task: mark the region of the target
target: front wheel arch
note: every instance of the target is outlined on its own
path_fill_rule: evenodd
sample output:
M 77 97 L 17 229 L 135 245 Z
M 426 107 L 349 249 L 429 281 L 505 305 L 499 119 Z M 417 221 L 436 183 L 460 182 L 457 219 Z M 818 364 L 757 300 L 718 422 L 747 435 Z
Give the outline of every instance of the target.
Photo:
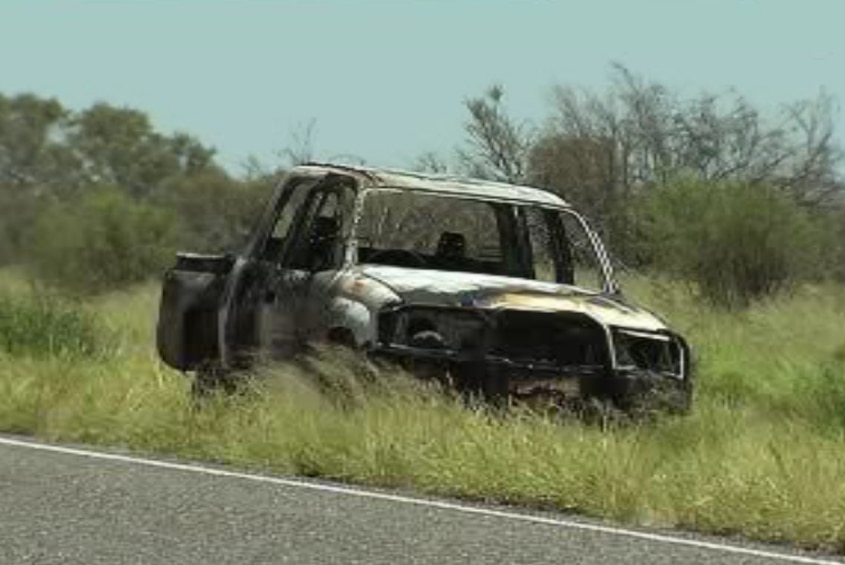
M 351 329 L 340 326 L 329 329 L 326 335 L 326 339 L 329 344 L 335 345 L 352 349 L 358 349 L 357 341 L 354 333 Z

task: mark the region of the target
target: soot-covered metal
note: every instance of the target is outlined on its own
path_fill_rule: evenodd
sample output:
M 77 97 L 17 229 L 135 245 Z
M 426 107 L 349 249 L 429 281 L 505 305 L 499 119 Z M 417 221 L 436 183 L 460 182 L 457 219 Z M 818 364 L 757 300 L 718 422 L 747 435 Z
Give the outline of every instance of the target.
M 167 364 L 195 375 L 195 387 L 202 391 L 237 379 L 237 371 L 258 357 L 289 358 L 310 342 L 328 341 L 355 348 L 371 356 L 400 362 L 424 378 L 436 378 L 464 392 L 496 399 L 541 397 L 564 403 L 605 400 L 627 410 L 659 395 L 670 399 L 669 407 L 687 409 L 693 394 L 688 343 L 656 315 L 631 303 L 620 290 L 600 238 L 577 211 L 552 193 L 532 188 L 462 178 L 332 165 L 305 165 L 289 171 L 243 251 L 214 257 L 183 253 L 165 278 L 158 331 L 159 352 Z

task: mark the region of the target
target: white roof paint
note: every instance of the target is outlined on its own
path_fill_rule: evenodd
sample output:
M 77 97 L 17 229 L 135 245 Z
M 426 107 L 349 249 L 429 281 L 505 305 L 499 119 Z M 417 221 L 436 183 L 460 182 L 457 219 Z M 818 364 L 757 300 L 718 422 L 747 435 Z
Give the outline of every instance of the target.
M 295 168 L 292 172 L 327 173 L 329 172 L 354 176 L 366 187 L 393 188 L 408 190 L 442 193 L 484 199 L 532 203 L 546 206 L 571 207 L 566 201 L 551 192 L 537 188 L 451 175 L 422 173 L 398 170 L 330 164 L 307 164 Z

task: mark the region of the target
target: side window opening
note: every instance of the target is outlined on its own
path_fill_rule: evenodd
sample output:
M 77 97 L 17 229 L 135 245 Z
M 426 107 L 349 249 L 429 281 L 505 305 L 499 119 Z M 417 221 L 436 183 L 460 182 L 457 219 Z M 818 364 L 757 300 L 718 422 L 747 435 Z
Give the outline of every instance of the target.
M 347 180 L 329 178 L 317 183 L 311 178 L 295 186 L 278 216 L 261 253 L 261 259 L 287 268 L 313 270 L 320 270 L 340 265 L 343 260 L 343 243 L 348 228 L 353 190 Z
M 540 281 L 572 284 L 572 278 L 561 254 L 556 226 L 553 221 L 553 216 L 543 209 L 535 207 L 524 207 L 523 212 L 523 219 L 528 236 L 528 262 L 530 277 Z
M 423 193 L 403 192 L 386 189 L 368 191 L 363 201 L 356 231 L 359 261 L 363 263 L 399 266 L 403 267 L 489 274 L 505 274 L 510 256 L 509 251 L 503 244 L 502 215 L 497 204 L 465 198 Z
M 574 284 L 582 288 L 593 291 L 602 291 L 605 287 L 605 275 L 600 261 L 597 255 L 595 246 L 585 227 L 577 216 L 571 213 L 563 212 L 558 215 L 560 222 L 562 242 L 566 257 Z
M 537 280 L 572 285 L 591 291 L 603 291 L 605 286 L 604 273 L 593 243 L 585 226 L 575 214 L 536 207 L 524 207 L 521 213 L 528 239 L 527 250 L 529 276 Z
M 327 188 L 315 191 L 307 204 L 293 240 L 287 266 L 291 268 L 318 271 L 339 267 L 343 260 L 344 225 L 348 216 L 346 212 L 349 200 L 342 188 Z
M 277 262 L 281 261 L 285 243 L 291 237 L 295 218 L 306 200 L 310 190 L 314 185 L 310 182 L 301 182 L 294 186 L 277 219 L 273 229 L 262 251 L 261 258 L 268 261 Z

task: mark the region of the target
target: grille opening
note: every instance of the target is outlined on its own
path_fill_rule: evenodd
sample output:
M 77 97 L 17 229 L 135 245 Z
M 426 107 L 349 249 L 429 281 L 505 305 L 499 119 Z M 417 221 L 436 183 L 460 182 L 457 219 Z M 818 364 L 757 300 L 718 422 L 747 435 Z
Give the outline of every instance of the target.
M 507 311 L 501 313 L 497 319 L 497 331 L 491 353 L 518 361 L 548 364 L 559 366 L 592 366 L 605 364 L 608 356 L 607 336 L 598 324 L 585 316 L 577 314 L 553 314 L 537 312 Z
M 680 374 L 681 370 L 681 360 L 682 356 L 679 344 L 673 340 L 650 338 L 621 331 L 617 331 L 616 336 L 618 363 L 622 364 L 631 365 L 641 369 L 665 373 Z
M 456 309 L 417 307 L 410 307 L 383 315 L 380 319 L 380 337 L 382 342 L 400 345 L 411 345 L 415 337 L 427 332 L 437 333 L 443 340 L 443 346 L 454 351 L 464 351 L 475 348 L 481 344 L 486 325 L 484 319 L 476 313 Z
M 407 325 L 406 330 L 405 340 L 409 341 L 416 335 L 423 332 L 436 332 L 437 330 L 436 326 L 432 320 L 426 318 L 416 317 L 415 318 L 411 318 Z
M 380 314 L 378 318 L 378 338 L 380 343 L 384 344 L 388 344 L 393 341 L 398 321 L 398 314 L 394 311 L 387 311 Z

